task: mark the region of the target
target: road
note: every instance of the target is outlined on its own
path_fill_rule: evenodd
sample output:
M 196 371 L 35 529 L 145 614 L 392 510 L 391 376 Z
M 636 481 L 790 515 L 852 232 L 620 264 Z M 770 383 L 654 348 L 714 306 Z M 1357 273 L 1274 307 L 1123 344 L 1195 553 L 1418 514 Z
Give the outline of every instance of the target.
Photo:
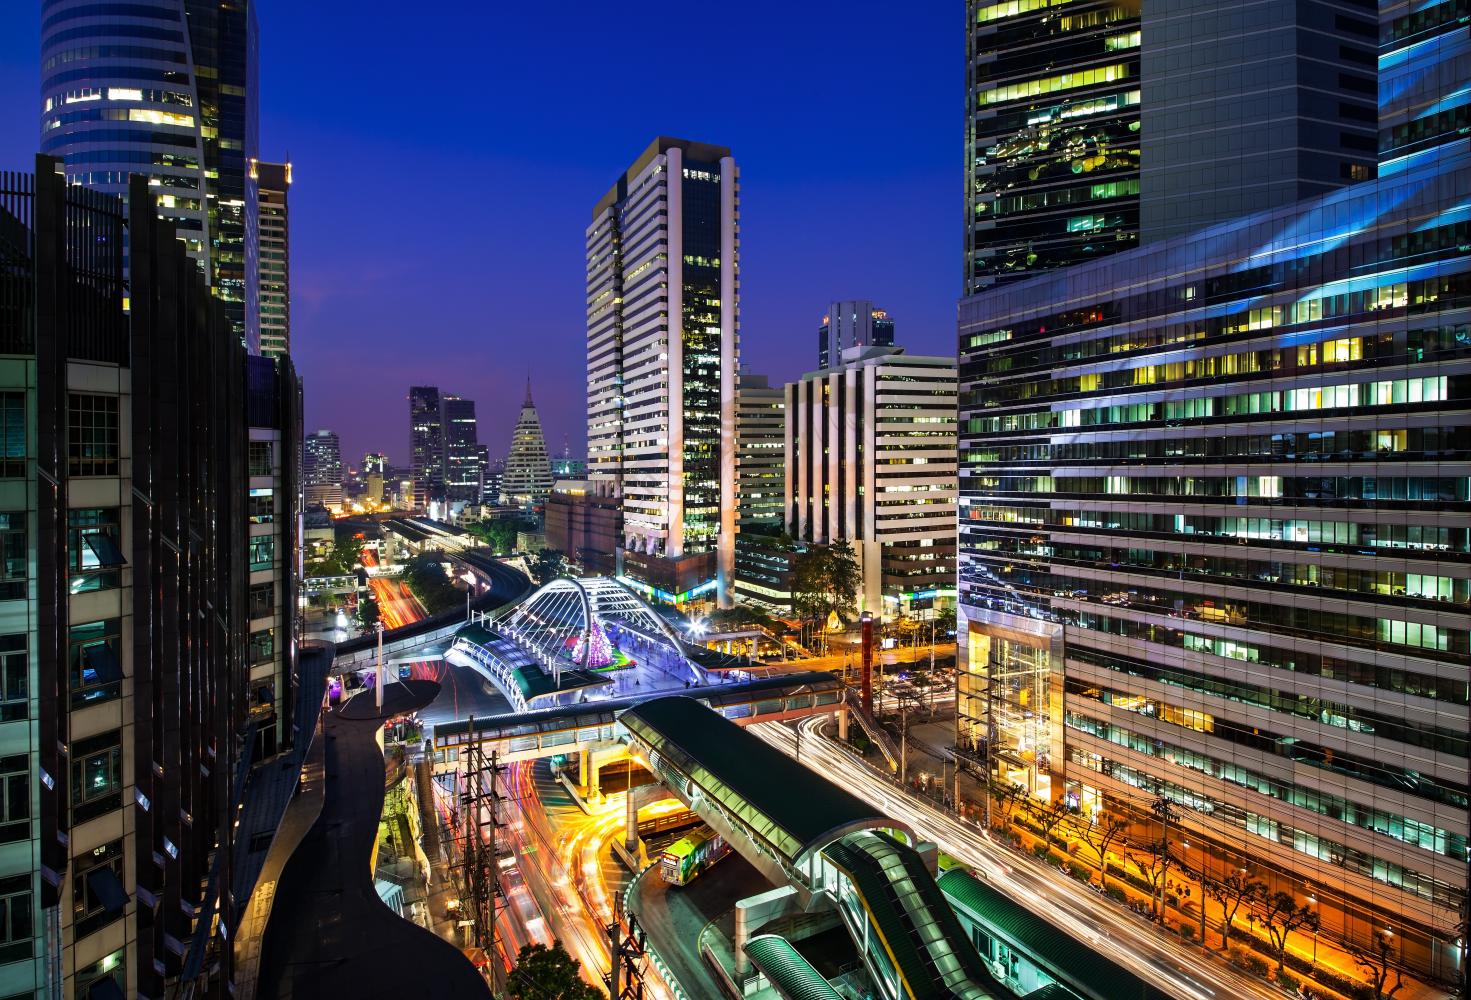
M 1171 994 L 1189 1000 L 1226 1000 L 1230 998 L 1281 1000 L 1282 995 L 1272 987 L 1216 963 L 1202 963 L 1200 950 L 1177 945 L 1150 926 L 1049 866 L 1021 856 L 990 840 L 982 830 L 908 794 L 821 734 L 826 718 L 803 720 L 800 747 L 795 730 L 778 723 L 753 724 L 749 730 L 889 815 L 908 824 L 921 838 L 932 841 L 1021 904 L 1045 915 L 1054 925 Z
M 414 595 L 405 581 L 374 576 L 369 578 L 369 583 L 379 604 L 381 617 L 386 629 L 390 630 L 413 624 L 426 616 L 425 610 Z

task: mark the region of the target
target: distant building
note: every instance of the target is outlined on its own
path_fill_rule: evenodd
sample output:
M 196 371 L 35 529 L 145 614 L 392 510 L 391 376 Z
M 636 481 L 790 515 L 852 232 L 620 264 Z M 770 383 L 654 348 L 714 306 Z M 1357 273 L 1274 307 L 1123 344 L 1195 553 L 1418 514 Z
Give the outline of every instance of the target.
M 449 503 L 478 503 L 482 487 L 481 448 L 478 443 L 474 401 L 453 395 L 441 395 L 441 418 L 445 499 Z
M 343 501 L 343 471 L 339 435 L 329 430 L 318 430 L 304 440 L 302 483 L 306 503 L 310 506 L 322 505 L 330 509 L 341 508 Z
M 789 457 L 785 504 L 789 533 L 799 541 L 822 544 L 845 540 L 855 549 L 863 576 L 858 609 L 890 617 L 900 613 L 922 613 L 954 595 L 957 501 L 957 368 L 955 358 L 912 356 L 893 346 L 850 349 L 839 364 L 786 385 L 786 452 Z
M 255 279 L 250 290 L 253 297 L 248 312 L 257 318 L 259 353 L 267 357 L 276 357 L 290 352 L 291 305 L 290 300 L 290 236 L 288 198 L 292 177 L 292 165 L 251 160 L 249 176 L 257 209 L 258 259 Z
M 818 342 L 818 369 L 824 369 L 838 362 L 846 350 L 856 347 L 889 346 L 894 345 L 894 321 L 882 310 L 875 309 L 869 300 L 852 300 L 831 303 L 819 329 Z
M 365 454 L 361 464 L 361 473 L 366 476 L 375 473 L 388 477 L 391 472 L 386 454 L 380 452 L 376 453 L 371 452 Z
M 568 479 L 578 480 L 586 478 L 587 470 L 587 463 L 585 459 L 578 459 L 565 456 L 551 460 L 553 478 L 557 480 Z
M 589 477 L 609 483 L 623 503 L 623 571 L 648 597 L 677 604 L 712 595 L 724 606 L 730 604 L 735 532 L 735 452 L 733 436 L 721 429 L 734 427 L 738 355 L 737 168 L 728 148 L 660 136 L 653 141 L 595 205 L 586 235 Z
M 485 505 L 500 505 L 503 501 L 505 464 L 504 460 L 489 461 L 487 446 L 481 445 L 483 467 L 482 478 L 481 503 Z
M 554 485 L 546 508 L 545 525 L 546 546 L 563 552 L 571 563 L 586 575 L 613 575 L 616 571 L 616 553 L 621 540 L 621 504 L 606 482 L 583 480 L 559 480 Z
M 544 438 L 531 393 L 530 381 L 528 378 L 526 395 L 514 432 L 502 482 L 503 493 L 511 502 L 528 507 L 544 504 L 551 492 L 553 478 Z
M 444 464 L 444 444 L 440 395 L 437 386 L 416 386 L 409 389 L 410 447 L 411 451 L 412 507 L 427 508 L 430 503 L 443 500 L 445 489 Z

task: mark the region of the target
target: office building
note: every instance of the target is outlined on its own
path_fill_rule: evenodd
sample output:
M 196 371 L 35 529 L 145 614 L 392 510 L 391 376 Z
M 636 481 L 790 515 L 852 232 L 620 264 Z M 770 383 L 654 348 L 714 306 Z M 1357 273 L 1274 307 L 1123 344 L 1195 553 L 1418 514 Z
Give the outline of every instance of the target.
M 875 309 L 869 300 L 832 302 L 819 327 L 817 369 L 824 369 L 838 362 L 844 351 L 855 347 L 890 346 L 894 345 L 894 321 L 882 310 Z
M 1374 17 L 1354 0 L 1307 0 L 1286 5 L 1268 0 L 1081 0 L 1061 8 L 1051 2 L 967 0 L 966 232 L 964 290 L 968 294 L 1039 271 L 1084 262 L 1233 217 L 1274 207 L 1371 176 L 1374 162 Z
M 962 418 L 960 745 L 974 750 L 998 780 L 1021 784 L 1034 795 L 1143 815 L 1160 796 L 1175 803 L 1181 832 L 1213 875 L 1244 868 L 1319 912 L 1323 933 L 1374 953 L 1382 940 L 1408 969 L 1450 983 L 1462 975 L 1468 827 L 1468 577 L 1471 387 L 1466 367 L 1471 270 L 1463 202 L 1471 184 L 1471 149 L 1447 95 L 1468 92 L 1471 38 L 1459 4 L 1384 5 L 1379 177 L 1332 193 L 970 298 L 961 302 Z
M 735 451 L 733 435 L 721 429 L 734 427 L 738 354 L 738 172 L 728 148 L 662 137 L 654 140 L 595 205 L 586 235 L 588 323 L 588 465 L 590 478 L 610 482 L 623 507 L 623 574 L 650 598 L 679 604 L 711 594 L 723 606 L 730 604 L 735 530 Z
M 930 615 L 938 601 L 953 600 L 956 544 L 956 361 L 952 358 L 906 355 L 900 347 L 851 348 L 837 366 L 809 374 L 785 387 L 785 454 L 789 456 L 783 505 L 789 534 L 798 541 L 820 544 L 848 541 L 858 558 L 863 581 L 856 610 L 891 617 L 900 614 Z
M 736 500 L 737 530 L 733 587 L 736 599 L 790 609 L 790 591 L 772 586 L 767 549 L 776 546 L 784 530 L 784 499 L 786 475 L 785 388 L 769 386 L 768 377 L 743 370 L 738 376 L 736 441 L 737 461 Z
M 441 395 L 441 418 L 445 500 L 450 503 L 478 503 L 482 488 L 481 451 L 477 438 L 477 426 L 474 401 L 456 395 Z
M 256 549 L 250 522 L 264 511 L 249 491 L 246 351 L 170 225 L 135 210 L 128 225 L 130 277 L 123 281 L 123 203 L 113 197 L 67 185 L 58 160 L 42 156 L 35 177 L 0 174 L 0 400 L 8 429 L 0 471 L 8 549 L 0 601 L 6 602 L 0 739 L 7 795 L 3 839 L 14 847 L 0 862 L 6 921 L 0 980 L 3 995 L 164 997 L 190 988 L 198 995 L 225 995 L 234 964 L 227 938 L 250 885 L 235 881 L 238 776 L 280 742 L 278 718 L 260 700 L 268 677 L 278 700 L 295 672 L 291 646 L 258 661 L 261 682 L 251 691 L 247 638 L 264 620 L 251 614 L 249 565 Z M 134 204 L 152 207 L 155 193 L 141 176 L 130 187 Z
M 503 501 L 505 464 L 504 460 L 489 460 L 487 447 L 482 445 L 482 460 L 484 464 L 482 478 L 482 489 L 480 501 L 482 505 L 500 505 Z
M 313 507 L 320 506 L 338 510 L 343 504 L 343 469 L 339 436 L 331 430 L 318 430 L 306 438 L 303 449 L 302 482 L 306 504 Z
M 553 477 L 558 480 L 565 479 L 581 480 L 587 476 L 587 463 L 585 459 L 579 459 L 564 455 L 564 456 L 552 459 L 551 464 Z
M 258 353 L 269 358 L 290 353 L 291 341 L 289 188 L 292 182 L 292 165 L 251 160 L 249 176 L 258 217 L 256 278 L 251 287 L 255 297 L 246 314 L 257 323 L 257 328 L 248 339 L 249 344 L 258 346 Z
M 545 547 L 561 551 L 576 570 L 583 575 L 613 575 L 616 571 L 616 553 L 621 541 L 621 505 L 607 481 L 570 480 L 555 481 L 546 507 L 545 520 Z
M 244 341 L 257 324 L 247 313 L 256 238 L 256 201 L 248 195 L 247 172 L 257 145 L 257 24 L 253 0 L 144 0 L 102 9 L 87 0 L 55 0 L 43 6 L 41 29 L 41 149 L 64 160 L 68 181 L 117 195 L 126 195 L 129 173 L 149 175 L 160 217 L 173 223 L 219 299 L 237 336 Z
M 444 501 L 444 442 L 442 426 L 442 412 L 439 390 L 432 386 L 416 386 L 409 389 L 409 405 L 412 496 L 412 507 L 427 509 L 430 503 Z
M 501 491 L 508 502 L 525 507 L 535 507 L 545 503 L 551 491 L 553 480 L 551 466 L 528 378 L 526 394 L 513 434 L 510 450 L 501 479 Z
M 304 465 L 301 388 L 289 355 L 283 354 L 274 357 L 254 356 L 247 358 L 247 518 L 248 571 L 247 611 L 248 715 L 254 726 L 255 760 L 267 760 L 292 745 L 294 724 L 293 672 L 297 663 L 295 621 L 300 592 L 301 537 L 298 468 Z

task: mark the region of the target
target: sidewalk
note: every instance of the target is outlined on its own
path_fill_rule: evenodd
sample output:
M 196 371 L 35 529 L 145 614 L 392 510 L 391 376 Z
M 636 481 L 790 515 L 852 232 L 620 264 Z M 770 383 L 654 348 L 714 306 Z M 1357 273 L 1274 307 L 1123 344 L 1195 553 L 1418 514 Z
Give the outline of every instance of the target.
M 908 770 L 911 779 L 925 772 L 933 778 L 927 790 L 911 791 L 947 806 L 956 789 L 955 764 L 943 755 L 953 742 L 953 722 L 936 722 L 909 726 Z M 1362 973 L 1347 952 L 1327 938 L 1319 937 L 1314 948 L 1314 935 L 1298 931 L 1289 939 L 1287 952 L 1303 960 L 1311 960 L 1328 971 L 1347 978 L 1361 978 Z M 962 770 L 958 781 L 961 816 L 979 824 L 983 814 L 981 781 L 968 771 Z M 1232 948 L 1239 947 L 1252 938 L 1263 944 L 1262 957 L 1275 967 L 1275 961 L 1266 957 L 1271 945 L 1264 934 L 1249 922 L 1244 908 L 1231 929 Z M 1406 976 L 1404 987 L 1395 996 L 1395 1000 L 1448 1000 L 1450 994 L 1437 987 Z M 1172 870 L 1171 878 L 1178 883 L 1192 887 L 1192 899 L 1203 898 L 1198 882 L 1192 878 L 1184 878 Z M 1188 910 L 1170 909 L 1184 923 L 1198 923 L 1199 909 Z M 1213 944 L 1219 942 L 1220 920 L 1208 918 L 1207 924 Z M 1139 889 L 1120 880 L 1115 880 L 1130 893 L 1143 899 L 1144 895 Z M 1040 842 L 1040 837 L 1029 829 L 1024 831 L 1024 840 Z M 1088 856 L 1079 856 L 1075 860 L 1097 870 Z M 1219 948 L 1206 946 L 1205 950 L 1222 960 Z M 1304 979 L 1304 973 L 1288 967 L 1296 979 Z M 1058 829 L 1053 836 L 1064 835 L 1065 831 Z M 946 777 L 943 789 L 940 784 L 942 774 Z M 1110 870 L 1117 866 L 1112 860 Z

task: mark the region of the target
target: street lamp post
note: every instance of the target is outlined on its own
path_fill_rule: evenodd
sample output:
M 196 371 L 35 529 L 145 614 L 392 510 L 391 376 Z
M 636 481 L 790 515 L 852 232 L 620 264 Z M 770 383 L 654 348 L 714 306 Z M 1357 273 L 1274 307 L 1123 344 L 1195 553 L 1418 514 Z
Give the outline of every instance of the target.
M 384 671 L 383 650 L 383 638 L 384 626 L 381 620 L 375 622 L 374 626 L 377 636 L 376 680 L 375 685 L 375 701 L 377 709 L 381 710 L 383 706 Z

